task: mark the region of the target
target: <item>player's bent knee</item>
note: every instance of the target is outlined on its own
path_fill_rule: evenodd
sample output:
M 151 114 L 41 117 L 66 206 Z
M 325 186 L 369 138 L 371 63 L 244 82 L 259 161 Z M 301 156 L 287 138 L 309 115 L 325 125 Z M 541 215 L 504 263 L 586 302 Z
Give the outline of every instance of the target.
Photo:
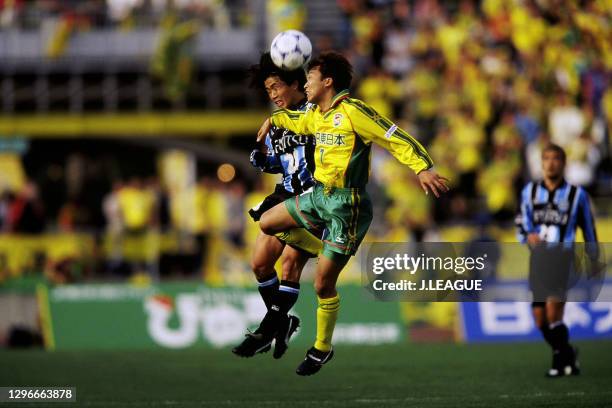
M 300 227 L 288 212 L 284 204 L 285 203 L 280 203 L 263 214 L 259 222 L 261 231 L 268 235 L 274 235 L 277 233 L 293 228 Z
M 251 261 L 251 268 L 255 276 L 260 279 L 263 278 L 267 277 L 273 270 L 268 264 L 262 262 L 254 261 L 255 260 Z
M 265 234 L 269 235 L 273 235 L 279 232 L 281 232 L 275 228 L 274 227 L 273 218 L 271 214 L 267 214 L 270 212 L 265 212 L 262 216 L 259 223 L 261 231 Z
M 316 282 L 315 280 L 315 291 L 318 297 L 321 298 L 328 298 L 333 297 L 337 294 L 335 285 L 325 282 L 317 280 Z

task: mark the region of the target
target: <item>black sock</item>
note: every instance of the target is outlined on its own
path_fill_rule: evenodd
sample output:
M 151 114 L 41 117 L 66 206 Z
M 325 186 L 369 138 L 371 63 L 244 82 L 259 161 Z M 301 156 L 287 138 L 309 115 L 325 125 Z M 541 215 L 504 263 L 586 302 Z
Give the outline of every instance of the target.
M 554 349 L 553 343 L 554 343 L 551 332 L 548 322 L 544 322 L 540 330 L 543 336 L 543 337 L 550 347 Z
M 298 283 L 285 280 L 281 280 L 279 288 L 273 302 L 272 309 L 278 308 L 278 312 L 282 315 L 287 315 L 289 311 L 295 304 L 299 296 L 300 284 Z
M 565 353 L 570 349 L 569 340 L 569 332 L 567 327 L 562 321 L 558 321 L 550 324 L 549 328 L 551 341 L 551 345 L 555 353 L 556 352 L 561 352 Z
M 258 289 L 261 296 L 267 308 L 269 311 L 274 298 L 278 292 L 279 286 L 279 281 L 275 271 L 274 274 L 268 276 L 258 280 Z
M 297 300 L 299 295 L 299 283 L 282 280 L 278 290 L 275 295 L 268 310 L 268 312 L 264 318 L 260 327 L 265 332 L 271 334 L 275 332 L 281 319 L 287 316 L 289 310 L 293 307 Z

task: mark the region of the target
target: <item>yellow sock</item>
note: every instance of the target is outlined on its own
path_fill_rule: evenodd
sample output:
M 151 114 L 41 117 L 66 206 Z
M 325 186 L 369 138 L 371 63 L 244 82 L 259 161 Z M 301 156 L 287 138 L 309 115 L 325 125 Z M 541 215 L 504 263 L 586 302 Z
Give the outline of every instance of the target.
M 323 351 L 327 351 L 331 350 L 333 333 L 335 326 L 340 306 L 340 299 L 338 294 L 331 298 L 321 299 L 323 298 L 318 298 L 317 318 L 317 329 L 316 340 L 314 346 L 317 349 Z
M 286 243 L 297 247 L 313 255 L 317 255 L 322 249 L 322 244 L 321 240 L 304 228 L 297 228 L 276 234 L 277 237 Z

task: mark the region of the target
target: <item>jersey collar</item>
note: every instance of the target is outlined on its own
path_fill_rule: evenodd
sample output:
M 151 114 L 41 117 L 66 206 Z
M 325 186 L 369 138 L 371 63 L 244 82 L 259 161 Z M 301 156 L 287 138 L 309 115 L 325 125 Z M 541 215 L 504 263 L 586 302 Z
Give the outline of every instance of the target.
M 346 89 L 336 94 L 332 100 L 330 107 L 330 110 L 334 108 L 336 106 L 343 100 L 349 97 L 349 93 L 348 89 Z
M 548 192 L 552 194 L 561 189 L 567 184 L 567 182 L 564 177 L 562 179 L 559 185 L 556 186 L 552 191 L 548 189 L 543 179 L 540 182 L 541 187 L 548 191 Z

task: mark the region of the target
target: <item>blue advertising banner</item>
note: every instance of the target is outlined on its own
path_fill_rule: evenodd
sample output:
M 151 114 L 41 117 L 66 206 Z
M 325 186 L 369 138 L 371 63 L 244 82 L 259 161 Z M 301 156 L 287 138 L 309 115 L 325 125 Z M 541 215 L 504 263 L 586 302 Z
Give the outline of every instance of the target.
M 462 326 L 464 341 L 469 342 L 532 341 L 541 339 L 541 334 L 535 326 L 532 315 L 527 282 L 513 282 L 508 284 L 510 290 L 516 294 L 518 289 L 524 293 L 525 297 L 518 301 L 474 302 L 466 302 L 460 304 L 460 319 Z M 570 302 L 566 302 L 564 320 L 570 330 L 573 339 L 594 339 L 601 338 L 612 339 L 612 302 Z M 612 282 L 608 281 L 601 287 L 602 292 L 612 291 Z

